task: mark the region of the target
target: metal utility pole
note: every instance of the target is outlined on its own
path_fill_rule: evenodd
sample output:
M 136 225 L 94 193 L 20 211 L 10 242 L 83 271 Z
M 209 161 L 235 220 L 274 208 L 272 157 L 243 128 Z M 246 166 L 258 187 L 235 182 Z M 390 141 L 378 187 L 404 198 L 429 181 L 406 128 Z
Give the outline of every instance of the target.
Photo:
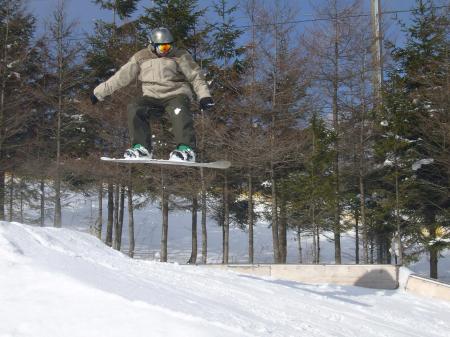
M 372 28 L 373 35 L 374 41 L 372 49 L 373 63 L 374 68 L 373 77 L 373 83 L 374 91 L 376 99 L 376 106 L 379 107 L 381 103 L 381 92 L 383 80 L 382 46 L 381 21 L 381 0 L 371 0 L 371 6 Z

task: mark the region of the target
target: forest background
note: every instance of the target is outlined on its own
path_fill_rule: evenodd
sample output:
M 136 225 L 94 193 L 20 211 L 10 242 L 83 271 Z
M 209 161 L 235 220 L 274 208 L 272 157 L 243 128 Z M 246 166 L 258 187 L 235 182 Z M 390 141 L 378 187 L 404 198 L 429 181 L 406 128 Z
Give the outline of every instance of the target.
M 352 230 L 355 237 L 355 263 L 404 263 L 427 251 L 430 261 L 430 276 L 437 279 L 439 255 L 450 244 L 449 57 L 449 2 L 445 1 L 416 0 L 412 9 L 391 10 L 382 14 L 383 84 L 380 88 L 375 80 L 380 64 L 373 55 L 376 42 L 367 1 L 323 0 L 308 4 L 309 16 L 302 16 L 302 3 L 294 1 L 239 1 L 154 0 L 150 5 L 138 0 L 96 0 L 91 2 L 109 13 L 105 19 L 93 21 L 93 29 L 81 35 L 64 2 L 59 0 L 43 29 L 25 1 L 0 0 L 0 220 L 23 221 L 25 208 L 37 208 L 40 217 L 26 220 L 43 226 L 50 218 L 55 228 L 63 225 L 62 211 L 64 195 L 68 191 L 98 195 L 98 217 L 92 225 L 94 234 L 105 239 L 106 244 L 120 250 L 125 213 L 128 209 L 129 255 L 134 255 L 133 210 L 158 201 L 162 211 L 161 261 L 167 261 L 168 210 L 182 208 L 192 210 L 192 252 L 189 263 L 206 263 L 208 251 L 206 224 L 208 213 L 218 222 L 223 234 L 223 263 L 228 263 L 230 226 L 237 226 L 248 233 L 248 263 L 254 262 L 254 227 L 258 217 L 254 204 L 266 204 L 263 215 L 271 226 L 273 262 L 286 263 L 286 236 L 289 229 L 313 239 L 313 263 L 320 263 L 321 234 L 331 232 L 336 264 L 341 263 L 341 234 Z M 194 102 L 198 157 L 202 160 L 229 159 L 233 165 L 228 171 L 116 166 L 99 162 L 102 155 L 119 156 L 129 144 L 126 122 L 126 105 L 131 98 L 141 94 L 139 83 L 133 83 L 96 106 L 90 105 L 89 96 L 96 84 L 107 79 L 137 51 L 147 46 L 149 30 L 165 25 L 172 30 L 179 46 L 188 50 L 204 71 L 216 102 L 213 113 L 200 112 Z M 153 124 L 156 156 L 164 158 L 173 147 L 169 122 L 163 119 Z M 202 232 L 199 260 L 196 232 Z M 410 15 L 406 22 L 398 18 L 403 12 Z M 107 204 L 106 219 L 103 214 L 103 198 Z M 394 39 L 401 30 L 402 39 Z

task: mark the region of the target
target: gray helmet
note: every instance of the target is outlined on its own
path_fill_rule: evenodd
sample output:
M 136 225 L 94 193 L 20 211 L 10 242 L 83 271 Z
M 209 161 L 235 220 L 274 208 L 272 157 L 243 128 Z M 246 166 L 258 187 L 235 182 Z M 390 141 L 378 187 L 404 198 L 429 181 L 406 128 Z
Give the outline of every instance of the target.
M 171 44 L 175 41 L 171 33 L 167 28 L 163 27 L 158 27 L 160 28 L 153 29 L 150 34 L 150 42 L 152 45 L 159 44 Z

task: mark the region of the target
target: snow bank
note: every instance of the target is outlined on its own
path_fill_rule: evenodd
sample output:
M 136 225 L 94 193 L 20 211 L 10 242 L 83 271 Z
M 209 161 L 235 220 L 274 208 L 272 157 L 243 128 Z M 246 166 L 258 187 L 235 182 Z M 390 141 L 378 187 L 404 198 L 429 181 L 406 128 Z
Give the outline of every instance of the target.
M 114 336 L 259 336 L 396 336 L 449 336 L 450 303 L 418 298 L 402 292 L 327 285 L 317 286 L 195 267 L 130 259 L 122 254 L 107 247 L 90 235 L 66 229 L 40 228 L 14 223 L 0 222 L 0 336 L 61 337 Z

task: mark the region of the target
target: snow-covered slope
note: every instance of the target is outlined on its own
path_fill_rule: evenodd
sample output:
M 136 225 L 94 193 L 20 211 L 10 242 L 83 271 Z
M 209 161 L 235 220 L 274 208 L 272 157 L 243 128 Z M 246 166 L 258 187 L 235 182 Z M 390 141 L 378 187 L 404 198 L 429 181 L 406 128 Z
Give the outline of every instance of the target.
M 162 214 L 156 204 L 149 204 L 144 207 L 134 211 L 136 248 L 136 257 L 154 260 L 159 260 Z M 191 215 L 190 211 L 174 210 L 169 212 L 168 258 L 170 262 L 186 263 L 191 255 Z M 73 194 L 65 201 L 67 205 L 63 209 L 63 227 L 75 229 L 82 231 L 88 231 L 90 225 L 94 223 L 97 215 L 96 198 L 85 198 L 78 194 Z M 254 229 L 254 243 L 255 263 L 273 263 L 272 242 L 272 234 L 269 222 L 258 221 Z M 234 263 L 246 263 L 248 259 L 248 233 L 232 226 L 230 230 L 230 243 L 229 262 Z M 208 238 L 208 263 L 220 263 L 222 259 L 222 230 L 213 219 L 208 218 L 207 224 Z M 342 233 L 341 241 L 342 263 L 355 263 L 355 236 L 351 233 Z M 332 238 L 332 233 L 325 234 L 321 237 L 321 263 L 334 263 L 334 243 L 327 238 Z M 438 272 L 439 280 L 450 283 L 450 249 L 442 252 L 438 264 Z M 289 229 L 287 236 L 287 263 L 299 263 L 298 244 L 295 233 Z M 303 235 L 301 240 L 302 248 L 302 263 L 312 263 L 312 238 Z M 425 255 L 416 263 L 406 266 L 424 277 L 429 275 L 429 258 Z M 122 241 L 122 250 L 127 252 L 128 238 L 128 228 L 127 217 L 125 217 Z M 201 246 L 201 231 L 199 227 L 198 232 L 198 241 Z M 107 209 L 106 203 L 103 208 L 105 213 Z M 26 211 L 32 213 L 31 208 Z M 200 212 L 197 219 L 201 219 Z M 199 254 L 202 249 L 199 245 Z M 34 218 L 39 217 L 35 213 Z M 52 225 L 50 220 L 48 226 Z M 106 219 L 106 212 L 103 217 Z
M 14 223 L 0 222 L 0 336 L 66 337 L 113 336 L 184 336 L 312 336 L 450 336 L 450 303 L 418 298 L 400 291 L 385 291 L 328 285 L 317 286 L 250 276 L 198 267 L 130 259 L 118 252 L 107 247 L 90 235 L 66 229 L 40 228 Z

